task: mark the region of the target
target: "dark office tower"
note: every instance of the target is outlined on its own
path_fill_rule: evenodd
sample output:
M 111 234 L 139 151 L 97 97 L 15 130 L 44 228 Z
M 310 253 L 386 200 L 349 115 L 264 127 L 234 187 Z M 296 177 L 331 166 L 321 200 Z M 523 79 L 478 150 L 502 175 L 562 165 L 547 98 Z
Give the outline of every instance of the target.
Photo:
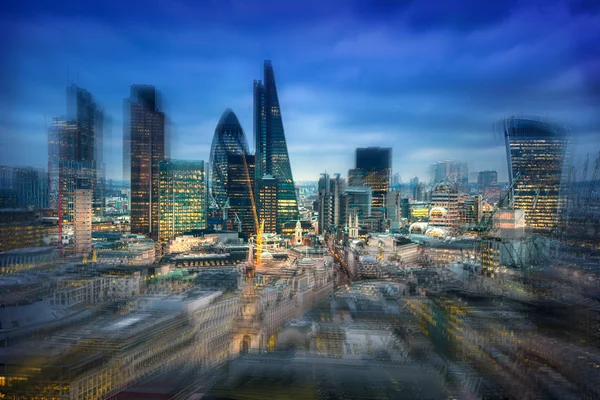
M 160 163 L 159 199 L 160 207 L 160 225 L 159 242 L 164 243 L 176 236 L 195 229 L 202 229 L 206 227 L 206 213 L 205 170 L 203 161 L 165 160 Z
M 130 197 L 131 221 L 131 233 L 147 235 L 154 240 L 158 240 L 159 230 L 159 176 L 160 164 L 165 158 L 165 114 L 160 111 L 155 86 L 141 85 L 132 85 L 130 98 L 126 101 L 128 105 L 128 122 L 124 136 L 128 139 L 128 148 L 124 149 L 124 155 L 130 159 L 131 192 Z
M 276 233 L 277 225 L 277 181 L 272 175 L 264 175 L 258 182 L 258 196 L 259 218 L 261 222 L 264 222 L 264 233 Z
M 232 154 L 227 156 L 227 191 L 229 206 L 228 217 L 230 224 L 242 234 L 245 239 L 246 239 L 256 232 L 254 217 L 254 211 L 252 205 L 252 197 L 255 190 L 253 178 L 255 171 L 255 156 L 239 154 Z
M 254 80 L 254 133 L 257 165 L 256 170 L 256 181 L 267 174 L 272 175 L 278 182 L 278 205 L 277 228 L 278 234 L 286 222 L 298 220 L 298 204 L 287 148 L 280 107 L 278 98 L 273 69 L 270 61 L 264 61 L 264 82 Z
M 228 156 L 233 155 L 249 154 L 247 141 L 243 130 L 234 112 L 228 108 L 223 113 L 216 127 L 211 147 L 209 166 L 209 193 L 211 202 L 219 209 L 223 209 L 227 202 L 228 190 Z M 254 182 L 254 174 L 249 177 Z
M 318 213 L 318 226 L 317 230 L 318 234 L 323 234 L 331 227 L 338 228 L 344 225 L 342 218 L 343 210 L 342 199 L 345 188 L 345 180 L 340 177 L 340 174 L 335 174 L 333 179 L 326 173 L 322 173 L 318 183 L 317 201 Z
M 44 208 L 48 207 L 48 176 L 45 170 L 31 167 L 10 167 L 0 166 L 0 194 L 3 198 L 2 203 L 12 206 L 9 208 Z
M 513 190 L 514 207 L 524 210 L 526 227 L 535 231 L 547 233 L 553 231 L 557 226 L 561 209 L 561 185 L 562 171 L 568 143 L 567 128 L 532 118 L 524 118 L 510 117 L 501 122 L 504 133 L 508 160 L 509 180 L 513 180 L 517 173 L 522 174 Z
M 392 152 L 391 148 L 371 147 L 368 148 L 358 148 L 356 151 L 356 168 L 349 171 L 349 186 L 357 187 L 362 186 L 367 186 L 371 188 L 372 192 L 372 203 L 373 211 L 382 217 L 385 206 L 385 196 L 389 190 L 391 175 L 391 156 Z
M 60 161 L 71 161 L 76 160 L 75 153 L 75 141 L 77 130 L 76 124 L 63 118 L 55 118 L 48 130 L 48 185 L 49 207 L 58 210 L 59 202 Z
M 498 185 L 497 171 L 491 170 L 486 171 L 480 171 L 478 174 L 478 192 L 483 193 L 487 188 Z
M 76 130 L 74 144 L 74 158 L 69 161 L 76 161 L 83 164 L 86 168 L 91 170 L 94 176 L 90 186 L 93 193 L 92 209 L 94 215 L 99 216 L 102 214 L 104 195 L 103 138 L 104 118 L 103 111 L 99 109 L 90 93 L 84 89 L 73 84 L 67 87 L 67 120 L 75 124 Z

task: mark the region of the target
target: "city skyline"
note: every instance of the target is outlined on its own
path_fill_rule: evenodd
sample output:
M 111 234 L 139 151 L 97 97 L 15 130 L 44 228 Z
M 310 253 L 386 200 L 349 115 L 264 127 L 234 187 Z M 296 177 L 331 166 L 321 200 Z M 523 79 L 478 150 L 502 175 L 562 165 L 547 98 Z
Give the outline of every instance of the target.
M 252 81 L 259 73 L 262 59 L 272 59 L 278 71 L 278 88 L 294 180 L 316 180 L 322 171 L 345 173 L 352 165 L 355 147 L 382 146 L 394 148 L 393 172 L 399 172 L 405 182 L 414 176 L 426 178 L 429 163 L 454 158 L 468 162 L 470 171 L 497 169 L 500 182 L 508 178 L 503 140 L 492 132 L 494 122 L 512 114 L 537 114 L 570 126 L 576 147 L 574 160 L 580 161 L 589 148 L 599 148 L 595 65 L 599 52 L 593 45 L 599 36 L 600 16 L 594 7 L 559 1 L 541 6 L 527 2 L 507 7 L 465 5 L 473 10 L 473 18 L 467 21 L 450 10 L 424 16 L 422 5 L 398 6 L 353 2 L 339 14 L 333 13 L 340 4 L 308 5 L 309 14 L 296 4 L 272 5 L 268 11 L 273 20 L 287 23 L 279 32 L 275 23 L 258 29 L 253 23 L 257 15 L 250 5 L 231 3 L 198 7 L 181 2 L 164 15 L 150 13 L 142 23 L 127 14 L 132 8 L 120 8 L 113 15 L 98 13 L 88 5 L 32 5 L 28 17 L 18 9 L 8 10 L 2 17 L 15 40 L 8 53 L 15 56 L 2 66 L 7 77 L 18 71 L 13 81 L 4 83 L 2 153 L 3 164 L 46 166 L 46 128 L 54 117 L 64 114 L 64 87 L 73 82 L 92 93 L 111 121 L 106 123 L 107 177 L 118 180 L 121 174 L 122 95 L 132 83 L 148 83 L 162 92 L 167 103 L 163 111 L 174 122 L 172 157 L 182 159 L 207 160 L 213 131 L 221 110 L 230 107 L 237 113 L 243 130 L 252 131 Z M 200 16 L 216 22 L 193 27 L 191 20 Z M 36 59 L 44 59 L 44 70 L 32 67 Z M 314 25 L 302 32 L 298 28 L 312 18 Z M 135 21 L 129 28 L 122 28 L 122 21 Z M 168 29 L 175 20 L 179 23 L 172 33 Z M 85 23 L 86 33 L 74 35 Z M 267 41 L 277 31 L 277 38 Z

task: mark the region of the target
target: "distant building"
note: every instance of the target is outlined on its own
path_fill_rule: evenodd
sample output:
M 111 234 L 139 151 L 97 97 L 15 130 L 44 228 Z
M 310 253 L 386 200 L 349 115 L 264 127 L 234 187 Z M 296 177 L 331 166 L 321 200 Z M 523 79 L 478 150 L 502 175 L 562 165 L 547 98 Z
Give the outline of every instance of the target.
M 455 185 L 450 183 L 443 182 L 437 184 L 432 191 L 431 198 L 431 207 L 429 213 L 429 227 L 448 228 L 456 228 L 459 222 L 458 201 L 459 195 Z
M 160 225 L 159 242 L 164 243 L 176 236 L 193 229 L 202 229 L 206 227 L 206 209 L 205 176 L 204 161 L 165 160 L 160 163 L 159 194 L 159 211 Z
M 0 208 L 48 208 L 48 175 L 45 170 L 31 167 L 14 167 L 0 166 L 0 202 L 7 203 L 0 205 Z
M 51 236 L 55 235 L 58 241 L 58 227 L 56 219 L 48 218 L 43 218 L 38 211 L 21 209 L 4 209 L 0 211 L 0 251 L 6 251 L 14 249 L 45 246 L 50 244 Z
M 455 183 L 460 191 L 468 193 L 469 192 L 468 177 L 468 167 L 467 163 L 458 161 L 440 161 L 430 165 L 432 183 L 438 183 L 444 181 Z
M 131 233 L 146 235 L 153 239 L 158 241 L 159 231 L 159 165 L 165 158 L 165 115 L 160 109 L 155 86 L 141 85 L 132 85 L 130 98 L 125 100 L 126 110 L 126 120 L 124 128 L 124 160 L 130 163 L 123 168 L 128 169 L 131 182 L 130 206 L 131 214 Z
M 556 229 L 559 221 L 559 215 L 563 206 L 561 196 L 561 184 L 563 165 L 566 154 L 568 141 L 567 128 L 532 118 L 522 118 L 512 117 L 502 121 L 502 127 L 504 134 L 508 156 L 508 163 L 509 181 L 513 180 L 517 173 L 521 173 L 521 177 L 513 188 L 514 208 L 523 209 L 525 213 L 525 223 L 526 227 L 541 233 L 550 233 Z
M 358 217 L 359 221 L 361 221 L 366 218 L 371 217 L 372 199 L 372 195 L 371 188 L 367 187 L 347 187 L 343 195 L 343 218 L 344 224 L 348 224 L 349 217 L 352 211 L 355 211 Z
M 497 186 L 498 182 L 498 177 L 497 171 L 491 170 L 486 171 L 480 171 L 478 174 L 478 190 L 480 194 L 483 194 L 486 189 L 490 187 Z
M 385 198 L 386 194 L 389 190 L 391 177 L 391 166 L 392 152 L 391 148 L 370 147 L 368 148 L 360 148 L 356 149 L 356 168 L 349 171 L 348 176 L 348 184 L 355 187 L 364 186 L 370 187 L 372 191 L 372 204 L 373 210 L 378 216 L 383 217 L 385 208 Z
M 258 197 L 259 221 L 264 224 L 264 233 L 276 233 L 277 229 L 277 193 L 278 187 L 277 180 L 271 175 L 264 175 L 258 182 Z
M 82 185 L 75 190 L 74 213 L 74 242 L 75 252 L 78 254 L 86 254 L 90 252 L 92 248 L 92 206 L 93 192 L 90 185 L 86 187 Z
M 318 211 L 318 234 L 324 234 L 330 226 L 340 227 L 345 223 L 342 219 L 343 213 L 343 206 L 342 202 L 345 186 L 345 180 L 340 177 L 340 174 L 336 174 L 332 180 L 328 173 L 322 173 L 318 183 L 317 203 Z

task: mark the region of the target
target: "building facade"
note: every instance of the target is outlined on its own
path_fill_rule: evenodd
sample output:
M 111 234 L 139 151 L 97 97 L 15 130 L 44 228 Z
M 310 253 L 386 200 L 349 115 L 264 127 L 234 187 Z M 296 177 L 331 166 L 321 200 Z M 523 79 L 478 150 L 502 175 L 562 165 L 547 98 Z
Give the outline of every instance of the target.
M 153 86 L 141 85 L 132 85 L 130 98 L 125 101 L 127 116 L 124 131 L 124 160 L 129 160 L 129 173 L 131 185 L 130 203 L 131 215 L 131 232 L 146 235 L 158 241 L 159 229 L 159 170 L 160 164 L 165 158 L 165 115 L 161 111 L 156 90 Z
M 91 188 L 80 185 L 75 191 L 74 224 L 74 240 L 75 252 L 78 254 L 86 254 L 90 252 L 92 248 L 92 219 L 93 197 L 93 192 Z
M 193 229 L 202 229 L 206 227 L 206 190 L 204 161 L 165 160 L 160 163 L 159 182 L 159 242 L 165 243 L 176 236 Z
M 391 178 L 391 168 L 392 152 L 391 148 L 370 147 L 368 148 L 360 148 L 356 149 L 356 168 L 349 171 L 348 178 L 349 186 L 356 186 L 354 187 L 365 186 L 370 187 L 372 191 L 372 203 L 373 211 L 379 214 L 383 218 L 385 211 L 385 196 L 389 190 Z
M 271 175 L 278 181 L 277 202 L 277 231 L 281 232 L 284 223 L 298 219 L 298 202 L 292 174 L 276 87 L 273 68 L 270 61 L 264 61 L 264 81 L 254 81 L 254 133 L 256 154 L 256 180 L 260 179 L 267 174 Z
M 238 230 L 246 239 L 256 232 L 257 228 L 254 219 L 253 198 L 255 190 L 254 185 L 255 156 L 231 154 L 227 158 L 227 168 L 228 166 L 227 179 L 228 218 L 233 228 Z
M 263 233 L 276 233 L 277 229 L 277 193 L 278 187 L 277 180 L 271 175 L 264 175 L 258 182 L 258 197 L 259 219 L 264 225 Z
M 318 229 L 317 233 L 323 235 L 330 226 L 340 227 L 345 223 L 342 219 L 343 211 L 342 201 L 345 188 L 345 180 L 340 177 L 340 174 L 335 174 L 332 179 L 327 173 L 322 173 L 318 183 L 317 204 L 318 210 Z
M 226 109 L 223 113 L 216 127 L 211 147 L 209 166 L 209 195 L 210 207 L 222 210 L 226 205 L 228 197 L 228 157 L 234 155 L 249 154 L 248 144 L 243 130 L 235 113 L 230 109 Z
M 527 228 L 542 233 L 550 233 L 556 229 L 559 221 L 562 206 L 561 191 L 561 183 L 564 161 L 566 154 L 568 141 L 567 134 L 567 128 L 532 118 L 522 118 L 510 117 L 501 122 L 504 134 L 508 161 L 509 178 L 511 183 L 518 172 L 520 177 L 513 189 L 514 208 L 523 209 L 525 214 L 525 224 Z

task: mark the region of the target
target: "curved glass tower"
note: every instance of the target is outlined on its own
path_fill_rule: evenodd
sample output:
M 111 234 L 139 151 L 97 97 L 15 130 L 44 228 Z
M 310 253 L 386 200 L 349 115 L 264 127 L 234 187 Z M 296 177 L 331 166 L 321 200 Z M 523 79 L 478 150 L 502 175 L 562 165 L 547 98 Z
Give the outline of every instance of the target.
M 562 206 L 561 197 L 561 183 L 563 167 L 567 149 L 567 136 L 568 130 L 564 127 L 539 120 L 535 118 L 523 118 L 511 117 L 503 121 L 503 128 L 506 144 L 509 178 L 511 182 L 518 172 L 521 176 L 513 190 L 514 208 L 524 209 L 525 223 L 528 228 L 540 232 L 551 232 L 555 230 L 559 221 L 559 215 Z
M 248 154 L 248 145 L 245 135 L 237 117 L 233 111 L 228 108 L 223 113 L 216 127 L 211 147 L 209 166 L 209 191 L 211 198 L 216 204 L 219 209 L 223 207 L 227 201 L 228 169 L 228 156 L 235 155 Z
M 264 61 L 264 83 L 260 81 L 254 81 L 254 130 L 256 153 L 256 178 L 257 182 L 266 175 L 272 175 L 278 182 L 277 193 L 277 232 L 281 232 L 281 229 L 286 222 L 298 220 L 298 206 L 282 120 L 273 69 L 270 61 Z

